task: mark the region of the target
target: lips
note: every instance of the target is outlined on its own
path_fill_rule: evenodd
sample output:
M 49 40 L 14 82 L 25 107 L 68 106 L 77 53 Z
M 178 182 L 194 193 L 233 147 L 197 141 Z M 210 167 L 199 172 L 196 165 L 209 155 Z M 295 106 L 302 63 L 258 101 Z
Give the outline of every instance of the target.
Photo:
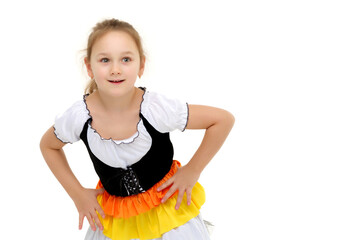
M 108 80 L 109 82 L 114 83 L 120 83 L 126 80 Z

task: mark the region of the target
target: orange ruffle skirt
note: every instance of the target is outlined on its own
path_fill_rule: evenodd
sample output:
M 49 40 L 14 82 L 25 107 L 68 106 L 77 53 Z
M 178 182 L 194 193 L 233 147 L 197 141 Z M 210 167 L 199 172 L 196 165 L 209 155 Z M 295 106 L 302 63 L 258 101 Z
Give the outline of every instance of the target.
M 97 198 L 104 211 L 106 216 L 103 220 L 99 213 L 99 217 L 104 227 L 103 234 L 113 240 L 148 239 L 159 238 L 162 234 L 182 225 L 199 214 L 201 206 L 205 203 L 205 192 L 202 186 L 197 182 L 192 189 L 191 198 L 191 204 L 187 205 L 186 193 L 184 196 L 180 207 L 177 211 L 175 207 L 177 200 L 177 191 L 164 203 L 160 203 L 162 199 L 171 186 L 158 192 L 157 189 L 159 187 L 176 173 L 177 169 L 181 166 L 180 162 L 174 160 L 170 170 L 159 182 L 145 192 L 135 195 L 124 197 L 110 195 L 106 191 Z M 100 180 L 96 188 L 98 189 L 103 187 Z

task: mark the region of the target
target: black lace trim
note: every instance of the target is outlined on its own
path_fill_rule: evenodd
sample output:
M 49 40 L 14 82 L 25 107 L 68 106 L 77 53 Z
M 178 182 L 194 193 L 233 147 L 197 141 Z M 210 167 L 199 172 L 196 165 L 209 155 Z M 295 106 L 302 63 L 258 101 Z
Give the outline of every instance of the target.
M 53 126 L 54 130 L 54 134 L 57 138 L 58 139 L 63 143 L 65 144 L 69 143 L 72 144 L 72 142 L 65 142 L 61 139 L 60 139 L 56 133 L 56 129 L 55 126 Z
M 185 126 L 183 130 L 181 131 L 184 132 L 188 124 L 189 116 L 189 107 L 188 103 L 186 103 L 187 107 L 187 118 Z
M 85 94 L 83 97 L 83 99 L 86 109 L 91 120 L 90 121 L 89 125 L 90 129 L 94 131 L 100 138 L 101 140 L 106 141 L 111 141 L 116 144 L 118 145 L 123 144 L 130 144 L 134 142 L 138 137 L 140 135 L 139 130 L 138 128 L 141 121 L 142 120 L 140 116 L 142 111 L 142 106 L 144 101 L 144 97 L 146 92 L 146 87 L 140 87 L 138 88 L 144 91 L 144 92 L 142 96 L 142 100 L 140 104 L 139 117 L 140 117 L 138 122 L 137 125 L 137 134 L 133 139 L 131 142 L 122 142 L 124 140 L 118 140 L 121 141 L 121 142 L 117 142 L 117 140 L 113 140 L 112 138 L 104 138 L 91 126 L 91 122 L 92 118 L 90 111 L 88 108 L 86 101 L 86 97 L 90 94 Z

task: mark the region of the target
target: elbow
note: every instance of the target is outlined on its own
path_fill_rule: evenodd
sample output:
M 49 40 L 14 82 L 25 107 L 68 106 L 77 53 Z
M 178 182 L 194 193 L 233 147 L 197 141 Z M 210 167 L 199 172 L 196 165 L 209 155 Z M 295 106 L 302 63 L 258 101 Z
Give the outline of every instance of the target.
M 234 126 L 235 122 L 235 118 L 233 114 L 227 111 L 226 110 L 226 114 L 225 121 L 229 127 L 230 129 Z
M 41 138 L 39 143 L 39 147 L 42 153 L 45 152 L 43 151 L 47 148 L 46 139 L 45 141 L 45 136 L 41 136 L 43 137 Z
M 40 149 L 42 149 L 44 145 L 44 141 L 43 140 L 44 136 L 42 136 L 40 140 L 39 145 Z
M 231 130 L 235 122 L 235 118 L 233 114 L 226 110 L 223 110 L 223 108 L 221 114 L 218 115 L 218 119 L 217 120 L 213 125 L 215 125 L 219 124 L 225 127 L 225 125 L 227 129 Z

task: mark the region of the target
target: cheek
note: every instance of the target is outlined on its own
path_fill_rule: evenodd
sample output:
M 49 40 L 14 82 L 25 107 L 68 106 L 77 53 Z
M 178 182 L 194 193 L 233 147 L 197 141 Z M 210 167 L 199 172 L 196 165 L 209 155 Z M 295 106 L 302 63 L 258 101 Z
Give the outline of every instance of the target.
M 106 76 L 107 72 L 108 72 L 108 70 L 106 66 L 103 66 L 99 67 L 95 67 L 93 70 L 94 75 L 99 77 Z
M 133 64 L 133 66 L 132 64 L 130 68 L 129 66 L 129 71 L 133 72 L 137 72 L 135 73 L 139 72 L 140 68 L 140 64 Z

